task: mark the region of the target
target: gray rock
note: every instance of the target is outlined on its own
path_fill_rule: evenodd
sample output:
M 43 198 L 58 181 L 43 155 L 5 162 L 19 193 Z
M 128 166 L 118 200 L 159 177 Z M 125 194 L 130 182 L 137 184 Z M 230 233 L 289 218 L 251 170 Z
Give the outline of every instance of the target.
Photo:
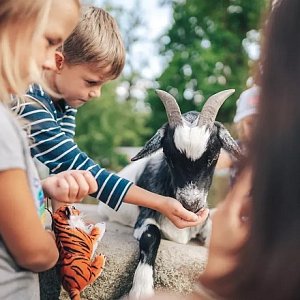
M 106 232 L 97 250 L 98 253 L 103 253 L 108 257 L 104 271 L 95 283 L 85 289 L 82 293 L 82 299 L 96 300 L 113 300 L 118 299 L 127 294 L 131 287 L 135 269 L 138 263 L 138 242 L 132 237 L 133 229 L 116 223 L 106 223 Z M 196 242 L 192 242 L 187 245 L 183 245 L 162 239 L 158 254 L 155 269 L 155 289 L 158 290 L 178 292 L 184 294 L 190 292 L 195 280 L 203 270 L 205 266 L 207 254 L 207 249 L 201 246 Z M 45 285 L 45 279 L 42 283 L 43 294 L 52 294 L 57 287 L 57 280 L 52 280 L 56 273 L 52 271 L 52 278 Z M 81 204 L 80 209 L 85 212 L 86 219 L 98 222 L 102 220 L 97 219 L 96 208 L 92 206 L 82 206 Z M 62 290 L 60 297 L 61 300 L 69 299 L 66 292 Z M 55 298 L 43 298 L 42 300 L 53 300 Z

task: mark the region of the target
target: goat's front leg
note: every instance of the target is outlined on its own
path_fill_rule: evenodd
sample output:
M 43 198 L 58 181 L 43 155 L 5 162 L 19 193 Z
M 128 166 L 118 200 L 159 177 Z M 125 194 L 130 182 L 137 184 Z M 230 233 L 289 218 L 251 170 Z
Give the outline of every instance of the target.
M 156 224 L 155 220 L 145 219 L 141 226 L 135 229 L 134 235 L 139 241 L 140 252 L 139 263 L 135 272 L 133 281 L 133 285 L 130 291 L 129 296 L 129 300 L 145 299 L 150 296 L 154 295 L 154 267 L 155 261 L 157 254 L 158 248 L 160 244 L 161 236 L 160 230 Z

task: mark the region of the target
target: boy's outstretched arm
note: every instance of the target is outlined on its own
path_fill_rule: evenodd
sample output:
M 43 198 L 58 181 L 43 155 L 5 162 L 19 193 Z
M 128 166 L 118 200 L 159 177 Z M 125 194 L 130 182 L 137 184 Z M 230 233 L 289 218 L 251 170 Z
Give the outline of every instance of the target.
M 127 193 L 124 198 L 124 202 L 146 207 L 156 210 L 163 214 L 173 222 L 178 228 L 182 228 L 195 226 L 201 224 L 205 221 L 208 216 L 208 209 L 201 210 L 200 212 L 196 214 L 185 209 L 176 199 L 169 197 L 162 196 L 151 192 L 141 188 L 133 184 L 129 189 Z
M 59 115 L 50 97 L 46 98 L 37 88 L 29 97 L 35 102 L 26 102 L 18 106 L 18 114 L 27 120 L 26 129 L 30 129 L 29 137 L 32 141 L 30 147 L 32 156 L 39 160 L 48 167 L 52 174 L 59 173 L 66 170 L 89 170 L 97 182 L 98 186 L 97 191 L 91 195 L 116 210 L 120 208 L 125 196 L 126 202 L 142 206 L 151 208 L 160 212 L 169 218 L 176 226 L 180 228 L 197 225 L 206 219 L 207 211 L 202 212 L 199 216 L 184 209 L 180 203 L 173 198 L 161 196 L 132 185 L 132 182 L 129 181 L 109 172 L 97 164 L 82 151 L 78 147 L 74 141 L 76 109 L 67 106 L 62 116 Z
M 49 96 L 46 94 L 42 97 L 41 91 L 35 90 L 30 96 L 28 101 L 18 105 L 16 109 L 19 116 L 26 119 L 27 123 L 24 125 L 24 129 L 28 132 L 28 136 L 31 142 L 30 147 L 31 155 L 40 161 L 48 167 L 51 174 L 57 174 L 67 170 L 85 170 L 90 172 L 97 182 L 98 187 L 96 192 L 90 194 L 95 198 L 110 206 L 113 210 L 118 210 L 122 202 L 125 195 L 132 183 L 129 181 L 109 172 L 91 159 L 87 154 L 80 150 L 74 141 L 75 127 L 75 119 L 76 109 L 67 106 L 62 117 L 58 112 Z

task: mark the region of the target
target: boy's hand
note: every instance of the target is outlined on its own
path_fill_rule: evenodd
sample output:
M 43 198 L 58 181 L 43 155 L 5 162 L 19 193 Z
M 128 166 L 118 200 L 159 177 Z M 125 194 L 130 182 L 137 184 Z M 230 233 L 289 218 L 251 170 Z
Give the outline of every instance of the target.
M 179 202 L 175 199 L 170 197 L 166 197 L 166 202 L 164 203 L 159 211 L 163 214 L 177 227 L 181 229 L 187 227 L 191 227 L 199 225 L 203 223 L 206 219 L 208 217 L 209 211 L 208 209 L 204 209 L 200 211 L 200 212 L 196 214 L 192 212 L 185 209 L 180 202 Z
M 97 182 L 89 171 L 75 170 L 71 170 L 69 171 L 65 171 L 47 178 L 42 182 L 43 189 L 46 196 L 50 198 L 59 202 L 69 203 L 73 203 L 81 201 L 84 197 L 96 191 L 98 187 Z

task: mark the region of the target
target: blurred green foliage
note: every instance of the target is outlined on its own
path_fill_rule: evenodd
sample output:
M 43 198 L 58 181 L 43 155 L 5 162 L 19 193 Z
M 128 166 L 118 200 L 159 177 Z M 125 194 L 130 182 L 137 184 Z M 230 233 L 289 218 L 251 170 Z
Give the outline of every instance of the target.
M 220 110 L 218 120 L 225 122 L 231 122 L 235 109 L 235 102 L 239 95 L 245 87 L 253 65 L 244 48 L 244 42 L 250 30 L 258 30 L 260 26 L 260 15 L 269 0 L 162 0 L 162 5 L 171 5 L 173 9 L 173 24 L 158 42 L 161 48 L 161 54 L 168 63 L 160 77 L 153 81 L 153 87 L 157 86 L 161 89 L 171 92 L 177 100 L 182 111 L 200 110 L 206 99 L 211 95 L 221 90 L 234 87 L 237 91 L 224 104 Z M 114 5 L 112 1 L 104 1 L 108 11 L 115 15 L 123 33 L 127 54 L 127 67 L 122 78 L 103 87 L 101 98 L 87 104 L 79 110 L 77 118 L 76 140 L 80 148 L 104 167 L 116 171 L 127 163 L 126 157 L 118 153 L 116 148 L 120 146 L 140 146 L 167 120 L 164 108 L 161 102 L 154 93 L 154 89 L 148 90 L 148 95 L 145 100 L 146 106 L 151 106 L 151 114 L 136 111 L 137 100 L 131 91 L 142 77 L 139 69 L 135 68 L 133 63 L 137 58 L 131 54 L 135 43 L 145 40 L 145 35 L 139 36 L 144 23 L 137 4 L 132 11 Z M 120 102 L 116 93 L 116 89 L 122 81 L 128 89 L 125 101 Z M 119 22 L 122 17 L 127 17 L 127 22 Z
M 177 100 L 182 112 L 193 110 L 200 110 L 207 98 L 218 91 L 230 88 L 236 89 L 236 93 L 227 100 L 220 110 L 218 116 L 218 121 L 227 122 L 231 121 L 235 111 L 235 101 L 246 86 L 246 82 L 250 75 L 251 62 L 243 44 L 249 30 L 259 30 L 261 13 L 266 6 L 267 1 L 261 0 L 253 0 L 249 1 L 241 0 L 184 0 L 179 1 L 163 1 L 172 3 L 174 23 L 169 30 L 161 39 L 162 47 L 161 54 L 169 59 L 169 64 L 157 80 L 159 88 L 172 93 Z M 153 132 L 167 120 L 163 105 L 152 91 L 147 99 L 152 109 L 152 116 L 147 124 L 152 128 Z
M 76 128 L 76 141 L 81 149 L 85 152 L 102 166 L 110 169 L 116 171 L 128 163 L 126 156 L 117 152 L 116 148 L 120 146 L 140 146 L 144 141 L 145 137 L 149 132 L 145 125 L 147 118 L 147 114 L 134 111 L 134 101 L 119 102 L 115 91 L 118 82 L 113 82 L 106 85 L 102 88 L 102 94 L 100 99 L 96 99 L 86 104 L 80 108 L 77 115 Z

